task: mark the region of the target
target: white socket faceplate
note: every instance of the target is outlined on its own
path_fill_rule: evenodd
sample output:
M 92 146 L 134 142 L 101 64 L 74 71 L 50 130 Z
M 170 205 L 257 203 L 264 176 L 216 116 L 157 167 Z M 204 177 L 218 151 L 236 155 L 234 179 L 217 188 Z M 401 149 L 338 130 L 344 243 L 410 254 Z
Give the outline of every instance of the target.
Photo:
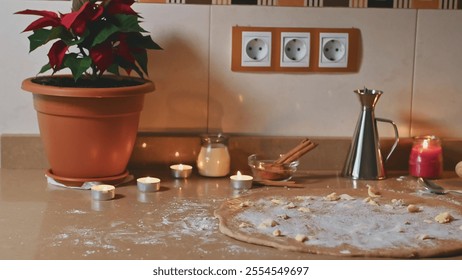
M 271 32 L 242 32 L 241 62 L 241 66 L 248 67 L 267 67 L 271 66 Z
M 280 45 L 281 54 L 280 67 L 309 67 L 310 59 L 310 32 L 281 32 L 281 47 Z
M 328 68 L 346 68 L 348 65 L 348 48 L 349 42 L 348 33 L 319 33 L 319 67 Z

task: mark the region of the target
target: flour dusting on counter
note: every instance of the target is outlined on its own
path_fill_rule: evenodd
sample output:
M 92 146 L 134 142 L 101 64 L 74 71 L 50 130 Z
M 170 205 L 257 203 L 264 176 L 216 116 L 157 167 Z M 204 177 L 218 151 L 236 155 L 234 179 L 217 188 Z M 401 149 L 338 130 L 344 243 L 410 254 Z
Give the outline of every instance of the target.
M 125 221 L 115 215 L 112 220 L 101 219 L 101 225 L 96 229 L 86 226 L 81 223 L 75 225 L 71 223 L 64 227 L 60 233 L 50 237 L 50 247 L 73 246 L 81 247 L 85 250 L 80 253 L 84 257 L 90 257 L 94 255 L 103 253 L 107 255 L 124 253 L 128 256 L 132 253 L 121 248 L 144 246 L 145 251 L 150 251 L 150 245 L 163 246 L 171 248 L 171 244 L 176 244 L 180 247 L 180 241 L 188 238 L 193 241 L 188 243 L 188 251 L 185 251 L 186 256 L 192 249 L 204 255 L 211 254 L 213 250 L 225 251 L 229 254 L 235 254 L 246 249 L 229 240 L 217 249 L 210 245 L 217 242 L 217 236 L 221 236 L 218 230 L 218 221 L 213 215 L 214 205 L 221 202 L 216 200 L 195 201 L 176 198 L 168 204 L 155 206 L 149 211 L 140 214 L 138 221 L 131 223 Z M 85 221 L 85 218 L 94 219 L 98 212 L 89 212 L 73 209 L 65 212 L 68 218 L 78 214 L 80 221 Z M 160 206 L 164 209 L 156 209 Z M 157 213 L 163 213 L 162 217 Z

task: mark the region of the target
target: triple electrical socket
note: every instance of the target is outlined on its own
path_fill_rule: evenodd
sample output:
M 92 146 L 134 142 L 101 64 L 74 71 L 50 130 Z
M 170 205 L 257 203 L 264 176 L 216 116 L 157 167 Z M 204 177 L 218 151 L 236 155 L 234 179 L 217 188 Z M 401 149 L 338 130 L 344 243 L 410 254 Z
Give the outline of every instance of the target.
M 316 28 L 246 27 L 234 26 L 232 32 L 232 70 L 252 72 L 264 71 L 283 72 L 357 72 L 359 68 L 359 57 L 360 33 L 358 29 L 352 28 Z

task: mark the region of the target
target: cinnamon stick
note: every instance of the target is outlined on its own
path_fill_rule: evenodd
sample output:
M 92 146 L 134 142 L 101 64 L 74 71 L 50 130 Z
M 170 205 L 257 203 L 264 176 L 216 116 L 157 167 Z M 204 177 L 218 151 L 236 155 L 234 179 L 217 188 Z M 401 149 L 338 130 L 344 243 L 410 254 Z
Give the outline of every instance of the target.
M 283 164 L 289 163 L 291 162 L 298 159 L 310 151 L 317 147 L 318 144 L 314 143 L 310 143 L 309 145 L 298 151 L 294 154 L 286 159 L 286 160 L 281 163 Z
M 312 143 L 310 139 L 306 138 L 305 138 L 296 146 L 273 163 L 277 164 L 281 164 L 288 163 L 300 157 L 305 154 L 309 151 L 313 149 L 318 145 L 313 143 Z
M 254 183 L 266 186 L 285 187 L 299 188 L 303 188 L 306 186 L 301 184 L 296 183 L 293 181 L 280 181 L 266 180 L 262 180 L 260 181 L 254 181 Z

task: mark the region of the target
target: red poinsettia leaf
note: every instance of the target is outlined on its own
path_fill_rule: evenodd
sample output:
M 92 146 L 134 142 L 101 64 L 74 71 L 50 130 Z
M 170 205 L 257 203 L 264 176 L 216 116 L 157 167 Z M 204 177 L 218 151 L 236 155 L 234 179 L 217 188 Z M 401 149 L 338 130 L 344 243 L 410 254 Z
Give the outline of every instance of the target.
M 59 16 L 54 12 L 42 10 L 33 10 L 28 9 L 14 13 L 16 14 L 33 15 L 37 15 L 49 18 L 52 18 L 59 19 Z
M 112 45 L 108 42 L 109 43 L 104 43 L 96 46 L 91 49 L 90 52 L 90 56 L 97 67 L 101 73 L 107 70 L 107 69 L 113 62 L 114 61 L 114 57 L 112 51 Z
M 59 25 L 60 23 L 59 15 L 53 12 L 41 10 L 32 10 L 28 9 L 26 10 L 21 11 L 14 13 L 16 14 L 31 15 L 35 15 L 42 16 L 42 17 L 32 22 L 23 32 L 28 31 L 34 30 L 49 26 L 54 27 Z
M 64 26 L 68 29 L 70 29 L 74 22 L 80 14 L 81 13 L 83 12 L 84 7 L 88 6 L 90 2 L 86 2 L 78 11 L 65 14 L 62 15 L 62 19 L 61 21 L 63 25 Z
M 118 14 L 131 14 L 135 15 L 137 14 L 131 7 L 131 5 L 135 2 L 132 0 L 113 0 L 111 1 L 110 1 L 106 8 L 107 13 L 111 15 Z
M 50 18 L 43 17 L 34 21 L 23 30 L 23 32 L 35 30 L 40 29 L 44 27 L 50 26 L 53 27 L 59 26 L 60 24 L 59 20 L 54 19 Z
M 119 37 L 119 44 L 117 48 L 117 54 L 125 60 L 132 63 L 136 60 L 135 59 L 131 52 L 130 48 L 126 40 L 126 35 L 122 33 Z
M 102 6 L 98 5 L 99 6 L 95 6 L 93 10 L 91 12 L 90 17 L 91 15 L 90 20 L 93 21 L 94 21 L 100 17 L 103 13 L 104 12 L 104 8 Z
M 49 62 L 50 66 L 56 71 L 60 69 L 62 65 L 64 57 L 69 47 L 61 40 L 59 40 L 52 45 L 48 54 Z
M 62 24 L 68 29 L 72 29 L 74 33 L 78 35 L 82 35 L 85 31 L 89 22 L 97 20 L 101 16 L 103 12 L 103 7 L 94 4 L 90 2 L 85 2 L 78 11 L 66 14 L 63 15 L 62 20 Z

